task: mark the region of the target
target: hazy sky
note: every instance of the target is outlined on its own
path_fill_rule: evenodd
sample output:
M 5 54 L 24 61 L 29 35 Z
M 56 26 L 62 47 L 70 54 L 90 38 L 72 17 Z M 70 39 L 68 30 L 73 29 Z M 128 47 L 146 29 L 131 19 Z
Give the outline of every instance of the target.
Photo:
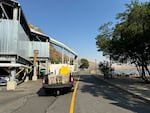
M 104 23 L 111 21 L 114 23 L 117 22 L 115 18 L 117 14 L 124 11 L 125 9 L 125 3 L 130 3 L 131 0 L 17 0 L 21 5 L 24 12 L 26 18 L 28 22 L 42 29 L 42 30 L 45 34 L 50 36 L 55 39 L 63 43 L 69 47 L 77 53 L 80 58 L 87 58 L 87 59 L 95 61 L 95 60 L 100 61 L 104 59 L 99 51 L 98 53 L 97 50 L 95 37 L 99 34 L 98 28 Z M 146 1 L 150 1 L 150 0 L 138 0 L 141 2 Z

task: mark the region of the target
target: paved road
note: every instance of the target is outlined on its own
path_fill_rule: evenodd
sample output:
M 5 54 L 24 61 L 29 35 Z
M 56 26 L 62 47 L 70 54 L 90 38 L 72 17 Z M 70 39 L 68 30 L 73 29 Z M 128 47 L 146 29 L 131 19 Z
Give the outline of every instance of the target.
M 92 76 L 88 75 L 82 75 L 80 81 L 76 98 L 75 109 L 75 113 L 149 113 L 150 109 L 149 104 L 142 100 L 136 98 L 126 92 L 123 91 L 107 84 L 107 83 L 96 78 Z
M 69 113 L 71 98 L 72 94 L 71 92 L 69 93 L 63 94 L 59 96 L 49 95 L 45 94 L 44 90 L 42 89 L 41 88 L 37 94 L 34 94 L 27 97 L 27 99 L 21 107 L 20 107 L 11 113 Z
M 52 94 L 53 95 L 49 95 L 45 94 L 45 93 L 43 89 L 40 89 L 38 93 L 37 91 L 37 94 L 34 94 L 28 97 L 28 98 L 24 105 L 19 108 L 12 113 L 69 113 L 69 109 L 70 105 L 71 95 L 72 93 L 63 94 L 59 96 L 57 96 L 57 97 Z
M 81 75 L 79 84 L 77 92 L 75 99 L 75 108 L 74 113 L 149 113 L 150 109 L 150 105 L 143 100 L 134 97 L 126 92 L 109 85 L 105 82 L 98 79 L 92 76 L 88 75 Z M 34 93 L 34 92 L 28 96 L 26 96 L 23 100 L 19 101 L 17 101 L 21 103 L 16 103 L 16 106 L 18 104 L 22 104 L 16 109 L 11 112 L 11 113 L 69 113 L 71 100 L 72 94 L 72 92 L 62 95 L 56 97 L 52 95 L 46 95 L 43 90 L 44 89 L 40 89 L 41 85 L 42 84 L 38 84 L 36 90 L 39 86 L 39 91 Z M 10 103 L 6 105 L 8 106 L 15 106 L 15 105 Z M 0 105 L 4 105 L 5 102 L 2 102 Z M 5 113 L 10 113 L 10 112 L 2 112 Z M 22 93 L 20 89 L 20 93 Z M 14 98 L 17 98 L 17 94 L 16 97 Z M 18 96 L 20 99 L 19 95 Z

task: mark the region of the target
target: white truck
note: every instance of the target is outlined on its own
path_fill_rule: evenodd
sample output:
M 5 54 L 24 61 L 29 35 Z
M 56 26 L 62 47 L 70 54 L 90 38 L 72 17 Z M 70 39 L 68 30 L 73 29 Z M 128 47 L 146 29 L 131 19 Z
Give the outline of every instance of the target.
M 68 66 L 62 66 L 59 71 L 59 74 L 57 75 L 52 74 L 48 74 L 43 77 L 43 88 L 47 94 L 50 93 L 54 93 L 52 94 L 59 95 L 61 92 L 66 91 L 72 91 L 74 84 L 73 86 L 74 82 L 74 77 L 70 72 L 70 70 Z

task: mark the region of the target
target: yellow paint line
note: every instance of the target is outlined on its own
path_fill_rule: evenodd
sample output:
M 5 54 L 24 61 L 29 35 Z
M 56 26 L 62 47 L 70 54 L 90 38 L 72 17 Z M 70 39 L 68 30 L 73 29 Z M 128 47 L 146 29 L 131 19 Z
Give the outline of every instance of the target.
M 78 78 L 78 80 L 75 86 L 74 91 L 72 95 L 72 98 L 70 106 L 70 112 L 68 113 L 74 113 L 74 108 L 75 102 L 75 98 L 78 86 L 80 78 Z

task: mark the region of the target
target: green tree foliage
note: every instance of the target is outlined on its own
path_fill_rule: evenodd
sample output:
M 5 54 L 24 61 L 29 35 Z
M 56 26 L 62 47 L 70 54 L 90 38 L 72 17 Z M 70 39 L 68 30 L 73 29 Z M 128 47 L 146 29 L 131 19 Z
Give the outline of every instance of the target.
M 89 63 L 87 59 L 83 58 L 81 60 L 81 64 L 79 68 L 83 69 L 87 68 L 86 69 L 89 67 Z
M 110 67 L 109 63 L 104 61 L 105 62 L 100 62 L 99 65 L 99 70 L 104 74 L 104 78 L 112 78 L 112 71 L 114 71 L 114 69 Z
M 96 40 L 97 40 L 96 44 L 98 47 L 98 51 L 100 50 L 107 53 L 112 55 L 113 60 L 116 60 L 120 62 L 130 62 L 135 64 L 139 73 L 141 76 L 145 81 L 149 81 L 148 77 L 146 75 L 147 72 L 150 76 L 150 71 L 149 71 L 147 66 L 150 64 L 150 3 L 144 2 L 146 3 L 140 3 L 137 1 L 133 1 L 129 4 L 126 4 L 126 11 L 117 15 L 117 18 L 119 21 L 115 26 L 112 33 L 112 36 L 104 35 L 103 36 L 103 32 L 99 33 L 101 34 L 97 36 Z M 105 44 L 100 44 L 105 41 L 103 40 L 110 40 L 109 41 L 109 43 L 106 41 L 105 42 Z M 104 32 L 107 34 L 108 34 L 108 32 Z M 98 38 L 101 36 L 103 38 Z
M 106 23 L 104 25 L 100 26 L 99 30 L 100 32 L 100 33 L 96 38 L 96 43 L 98 50 L 99 51 L 103 51 L 103 55 L 106 56 L 106 55 L 110 55 L 111 51 L 111 41 L 110 37 L 112 36 L 112 29 L 110 29 L 110 27 L 112 23 L 110 22 Z

